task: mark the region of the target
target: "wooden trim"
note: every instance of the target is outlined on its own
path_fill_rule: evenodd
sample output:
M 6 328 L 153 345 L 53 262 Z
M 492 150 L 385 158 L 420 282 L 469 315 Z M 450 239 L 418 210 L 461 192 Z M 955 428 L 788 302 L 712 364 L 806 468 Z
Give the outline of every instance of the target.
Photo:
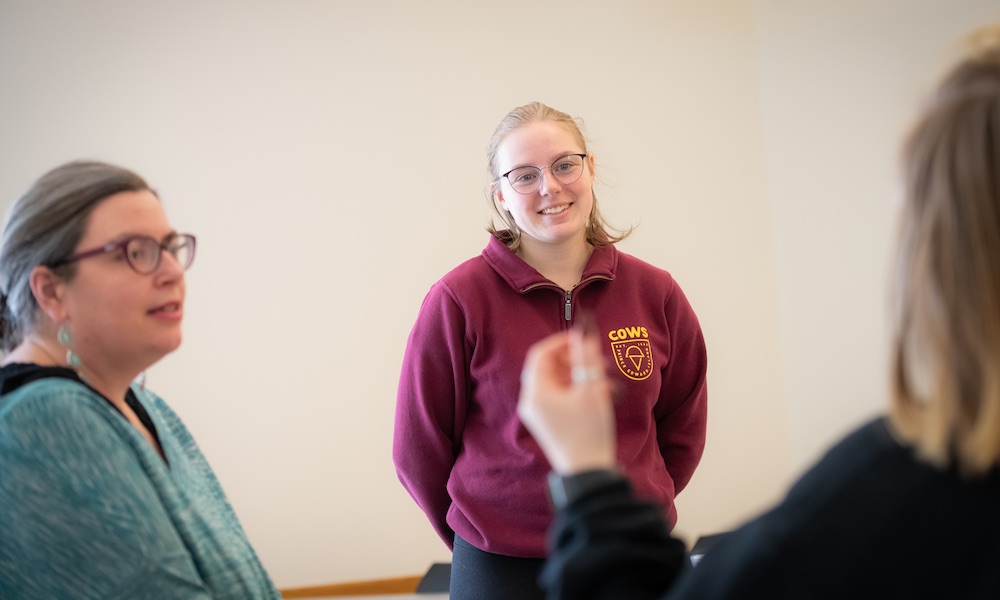
M 385 594 L 411 594 L 415 592 L 418 585 L 422 579 L 421 575 L 368 580 L 295 588 L 287 588 L 280 590 L 282 597 L 286 599 L 337 596 L 374 595 Z

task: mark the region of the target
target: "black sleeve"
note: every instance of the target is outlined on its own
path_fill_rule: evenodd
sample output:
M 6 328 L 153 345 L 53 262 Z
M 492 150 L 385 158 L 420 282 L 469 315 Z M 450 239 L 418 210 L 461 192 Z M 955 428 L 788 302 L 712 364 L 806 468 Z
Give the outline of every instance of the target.
M 656 505 L 636 500 L 627 479 L 622 478 L 590 490 L 574 500 L 558 514 L 549 535 L 549 558 L 539 579 L 550 600 L 613 599 L 639 600 L 657 598 L 663 595 L 685 564 L 685 547 L 683 542 L 670 536 L 661 510 Z

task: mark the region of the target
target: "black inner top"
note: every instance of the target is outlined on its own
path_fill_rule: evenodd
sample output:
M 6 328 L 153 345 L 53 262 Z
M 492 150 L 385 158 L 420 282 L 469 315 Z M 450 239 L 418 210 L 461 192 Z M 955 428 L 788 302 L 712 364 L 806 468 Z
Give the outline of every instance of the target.
M 11 363 L 0 368 L 0 395 L 5 395 L 33 381 L 50 377 L 70 379 L 84 385 L 102 398 L 124 419 L 125 415 L 111 401 L 81 378 L 75 371 L 67 367 L 51 366 L 44 366 L 28 363 Z M 127 405 L 133 410 L 144 427 L 148 430 L 158 446 L 162 448 L 158 433 L 148 413 L 135 395 L 130 387 L 126 393 L 125 400 Z

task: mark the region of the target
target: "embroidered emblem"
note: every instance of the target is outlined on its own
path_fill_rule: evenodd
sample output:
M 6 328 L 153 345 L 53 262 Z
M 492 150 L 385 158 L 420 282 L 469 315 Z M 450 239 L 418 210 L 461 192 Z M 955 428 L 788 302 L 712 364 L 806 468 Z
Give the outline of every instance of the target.
M 630 379 L 639 381 L 647 379 L 652 374 L 653 363 L 650 343 L 648 339 L 630 339 L 619 341 L 612 341 L 611 345 L 616 364 L 622 373 Z

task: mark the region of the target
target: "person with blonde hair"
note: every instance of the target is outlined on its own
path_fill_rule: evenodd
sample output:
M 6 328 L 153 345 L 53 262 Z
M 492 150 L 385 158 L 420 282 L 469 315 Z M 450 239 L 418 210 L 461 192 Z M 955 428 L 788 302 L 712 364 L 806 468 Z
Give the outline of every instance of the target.
M 253 600 L 281 598 L 249 542 L 220 485 L 190 433 L 165 401 L 145 387 L 143 372 L 179 346 L 186 298 L 185 273 L 195 258 L 195 237 L 172 228 L 156 194 L 138 174 L 107 163 L 84 161 L 64 164 L 44 174 L 14 203 L 8 213 L 0 246 L 0 325 L 4 354 L 0 371 L 0 599 L 100 598 L 213 599 Z
M 616 469 L 614 412 L 607 378 L 578 375 L 605 371 L 597 337 L 578 331 L 553 335 L 532 348 L 524 365 L 519 414 L 547 455 L 553 470 L 553 496 L 562 507 L 551 533 L 551 553 L 542 577 L 550 599 L 737 598 L 1000 598 L 1000 266 L 1000 27 L 974 35 L 974 51 L 945 77 L 907 139 L 903 153 L 905 191 L 896 269 L 891 403 L 887 415 L 864 425 L 836 445 L 792 487 L 781 504 L 721 539 L 693 568 L 685 567 L 685 546 L 672 536 L 656 508 L 635 498 L 628 475 Z
M 398 388 L 393 455 L 399 478 L 452 552 L 451 598 L 497 600 L 542 598 L 537 579 L 546 552 L 545 535 L 554 515 L 546 494 L 547 461 L 516 415 L 519 375 L 528 347 L 552 332 L 566 330 L 588 313 L 603 337 L 603 353 L 616 364 L 613 376 L 619 393 L 617 457 L 643 497 L 655 503 L 665 519 L 675 522 L 674 498 L 688 483 L 703 453 L 706 418 L 706 349 L 698 320 L 677 282 L 665 271 L 619 251 L 614 245 L 629 233 L 612 230 L 601 215 L 593 188 L 596 162 L 575 119 L 537 101 L 511 110 L 497 127 L 487 148 L 491 204 L 499 217 L 484 252 L 448 273 L 427 293 L 407 345 Z

